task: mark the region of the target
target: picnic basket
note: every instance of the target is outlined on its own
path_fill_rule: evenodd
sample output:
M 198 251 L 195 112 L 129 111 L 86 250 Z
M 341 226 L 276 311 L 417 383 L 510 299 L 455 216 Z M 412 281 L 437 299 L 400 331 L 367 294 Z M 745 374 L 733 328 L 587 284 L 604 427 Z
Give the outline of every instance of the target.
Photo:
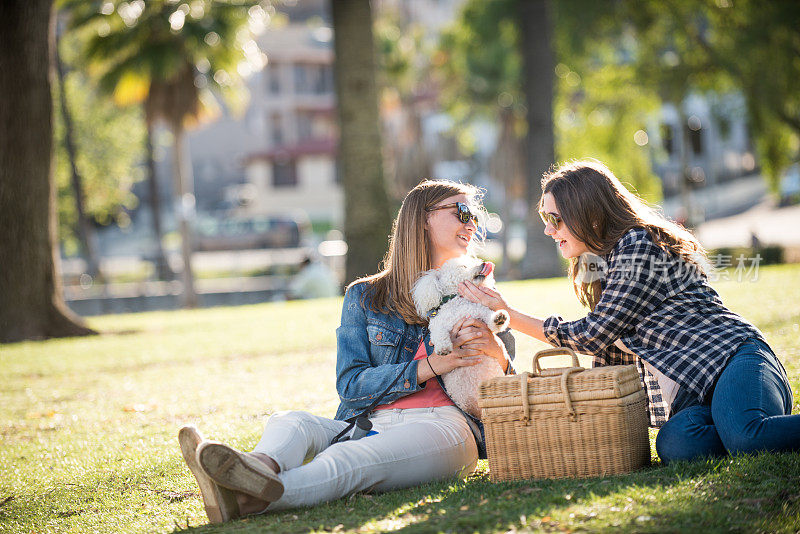
M 646 395 L 641 386 L 639 375 L 634 365 L 609 366 L 587 369 L 581 368 L 574 352 L 564 347 L 539 351 L 533 358 L 533 372 L 494 378 L 483 382 L 478 393 L 485 433 L 491 481 L 498 481 L 532 478 L 592 477 L 630 472 L 649 463 L 650 457 Z M 542 369 L 539 362 L 543 356 L 571 355 L 573 367 Z

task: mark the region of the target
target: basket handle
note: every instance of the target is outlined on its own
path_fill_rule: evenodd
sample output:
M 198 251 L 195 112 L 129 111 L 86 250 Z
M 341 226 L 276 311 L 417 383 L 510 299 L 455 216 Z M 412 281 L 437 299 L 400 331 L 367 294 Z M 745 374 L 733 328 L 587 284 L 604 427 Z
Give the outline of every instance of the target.
M 580 363 L 576 354 L 572 349 L 565 347 L 554 347 L 556 348 L 546 349 L 539 351 L 534 355 L 532 363 L 534 374 L 539 374 L 543 371 L 539 362 L 539 358 L 560 355 L 570 355 L 572 359 L 572 367 L 576 368 L 580 367 Z
M 521 394 L 523 406 L 523 411 L 522 422 L 525 426 L 529 424 L 530 416 L 530 406 L 528 396 L 528 380 L 531 376 L 531 374 L 527 372 L 524 372 L 519 374 L 521 381 Z
M 561 388 L 567 411 L 572 422 L 577 420 L 577 415 L 572 404 L 568 387 L 567 382 L 569 375 L 573 373 L 582 371 L 583 369 L 579 367 L 573 367 L 562 370 L 561 379 Z M 524 372 L 519 375 L 522 401 L 523 407 L 522 424 L 529 425 L 530 421 L 530 404 L 528 394 L 528 389 L 529 379 L 532 375 L 528 372 Z
M 577 421 L 577 415 L 572 404 L 568 387 L 567 382 L 569 375 L 575 372 L 578 372 L 584 370 L 579 367 L 571 367 L 573 368 L 564 369 L 561 376 L 561 388 L 568 413 L 572 422 Z

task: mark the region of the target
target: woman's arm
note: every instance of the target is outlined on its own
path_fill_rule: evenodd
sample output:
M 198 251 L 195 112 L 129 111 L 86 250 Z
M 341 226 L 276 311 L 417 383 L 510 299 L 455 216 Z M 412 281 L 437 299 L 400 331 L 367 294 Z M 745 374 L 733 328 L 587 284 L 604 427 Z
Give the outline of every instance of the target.
M 509 327 L 513 329 L 545 342 L 549 342 L 545 336 L 543 326 L 545 321 L 532 315 L 531 316 L 509 306 L 500 293 L 495 290 L 482 286 L 478 286 L 469 281 L 460 283 L 458 291 L 461 296 L 473 302 L 479 303 L 488 307 L 494 311 L 504 309 L 510 313 L 510 322 Z
M 336 330 L 337 344 L 336 385 L 340 399 L 357 407 L 361 405 L 365 407 L 378 395 L 388 387 L 392 386 L 386 398 L 388 402 L 421 389 L 417 379 L 418 361 L 411 362 L 400 377 L 398 376 L 406 365 L 406 361 L 376 365 L 371 360 L 371 350 L 366 313 L 361 302 L 363 285 L 351 286 L 344 298 L 340 327 Z M 394 347 L 398 350 L 411 350 L 416 351 L 417 347 L 410 348 L 396 346 L 403 341 L 402 334 L 383 330 L 380 335 L 384 342 L 391 337 L 396 340 Z
M 418 349 L 418 345 L 397 346 L 405 340 L 401 334 L 387 330 L 381 330 L 380 337 L 385 344 L 391 336 L 398 340 L 393 349 L 408 352 L 408 359 L 402 359 L 397 363 L 387 363 L 375 365 L 370 358 L 371 346 L 366 313 L 361 303 L 363 286 L 353 286 L 347 293 L 344 300 L 340 327 L 336 330 L 337 342 L 336 386 L 341 400 L 349 403 L 355 407 L 369 405 L 375 397 L 391 386 L 385 398 L 386 403 L 420 390 L 425 381 L 435 376 L 433 371 L 440 375 L 444 374 L 457 367 L 476 365 L 480 360 L 465 358 L 463 352 L 455 351 L 447 355 L 433 354 L 429 360 L 415 360 L 406 365 Z
M 624 333 L 632 331 L 660 306 L 668 294 L 665 273 L 675 260 L 646 237 L 638 237 L 634 234 L 627 234 L 615 248 L 609 260 L 603 291 L 597 304 L 584 318 L 573 321 L 564 321 L 561 317 L 553 316 L 546 319 L 543 326 L 544 334 L 549 343 L 559 346 L 566 346 L 588 354 L 600 354 L 615 343 Z
M 606 273 L 606 284 L 600 299 L 594 310 L 588 313 L 586 317 L 575 321 L 565 321 L 559 317 L 552 316 L 544 320 L 510 308 L 498 292 L 466 282 L 459 285 L 459 293 L 467 299 L 484 304 L 495 310 L 505 308 L 511 315 L 511 327 L 549 344 L 568 347 L 579 352 L 594 354 L 599 353 L 615 342 L 623 332 L 631 330 L 657 307 L 664 300 L 664 280 L 662 268 L 672 260 L 649 239 L 640 239 L 621 243 L 615 251 Z

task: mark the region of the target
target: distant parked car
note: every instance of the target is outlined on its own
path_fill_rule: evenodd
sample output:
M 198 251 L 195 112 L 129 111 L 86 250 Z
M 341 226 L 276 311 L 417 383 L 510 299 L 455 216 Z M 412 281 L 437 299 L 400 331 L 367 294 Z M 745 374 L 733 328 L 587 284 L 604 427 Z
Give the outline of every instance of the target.
M 780 187 L 780 198 L 779 200 L 780 206 L 785 206 L 794 204 L 800 202 L 800 163 L 795 163 L 787 170 L 781 180 Z
M 251 217 L 233 217 L 219 218 L 209 217 L 198 220 L 195 233 L 196 237 L 195 250 L 200 251 L 214 251 L 281 248 L 292 248 L 301 246 L 305 231 L 305 225 L 293 217 L 287 216 L 253 216 Z

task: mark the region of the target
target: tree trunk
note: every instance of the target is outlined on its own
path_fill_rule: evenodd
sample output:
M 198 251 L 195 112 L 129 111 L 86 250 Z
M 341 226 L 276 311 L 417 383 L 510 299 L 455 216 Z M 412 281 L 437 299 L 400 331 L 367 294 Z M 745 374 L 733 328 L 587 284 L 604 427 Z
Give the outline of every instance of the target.
M 490 161 L 490 174 L 503 185 L 503 199 L 501 216 L 503 221 L 503 225 L 500 235 L 501 239 L 502 257 L 501 264 L 498 270 L 498 278 L 507 279 L 513 271 L 509 254 L 509 227 L 512 223 L 512 200 L 521 196 L 526 189 L 524 182 L 523 155 L 520 144 L 520 140 L 515 130 L 515 118 L 512 108 L 499 108 L 498 113 L 500 126 L 495 151 Z
M 688 118 L 684 109 L 685 102 L 681 99 L 674 105 L 678 111 L 678 120 L 680 151 L 680 191 L 681 205 L 684 212 L 684 218 L 678 217 L 678 221 L 687 228 L 693 229 L 696 223 L 694 215 L 694 210 L 692 202 L 692 193 L 690 189 L 690 160 L 689 151 L 691 150 L 689 137 L 687 131 Z
M 402 107 L 404 111 L 404 127 L 396 143 L 398 155 L 395 162 L 395 174 L 393 182 L 393 196 L 402 200 L 408 192 L 423 179 L 432 177 L 432 159 L 423 138 L 422 119 L 413 98 L 409 98 L 403 102 Z
M 80 324 L 79 319 L 64 305 L 60 281 L 57 275 L 58 255 L 56 233 L 55 186 L 52 176 L 52 96 L 50 91 L 49 53 L 52 33 L 50 0 L 4 0 L 0 5 L 0 93 L 0 180 L 0 316 L 0 342 L 5 342 L 61 336 L 93 334 L 92 330 Z
M 149 187 L 152 216 L 153 230 L 155 241 L 155 268 L 158 279 L 163 280 L 172 280 L 174 275 L 165 257 L 162 241 L 163 232 L 162 228 L 160 197 L 159 195 L 153 144 L 152 145 L 153 134 L 153 129 L 152 122 L 148 120 L 147 126 L 146 143 L 147 165 L 147 178 Z
M 553 124 L 553 88 L 554 60 L 551 40 L 552 24 L 548 0 L 518 0 L 518 15 L 523 61 L 523 88 L 527 104 L 528 131 L 524 151 L 527 157 L 526 171 L 528 179 L 528 210 L 526 250 L 521 269 L 524 278 L 560 276 L 564 273 L 554 241 L 543 233 L 543 226 L 538 215 L 538 206 L 541 196 L 541 178 L 555 160 Z
M 392 215 L 383 173 L 376 84 L 375 79 L 375 56 L 369 0 L 331 0 L 331 4 L 335 41 L 335 77 L 340 127 L 339 154 L 345 198 L 345 213 L 344 234 L 349 247 L 346 262 L 345 282 L 348 283 L 360 276 L 375 273 L 386 250 Z
M 87 272 L 93 278 L 102 280 L 95 244 L 95 232 L 85 212 L 82 179 L 77 168 L 76 157 L 76 149 L 73 137 L 73 124 L 66 94 L 65 71 L 58 48 L 60 40 L 57 34 L 53 51 L 55 69 L 58 79 L 58 89 L 62 119 L 64 124 L 64 143 L 71 171 L 71 179 L 77 214 L 77 232 L 87 264 Z
M 193 178 L 190 158 L 188 157 L 185 144 L 184 131 L 181 124 L 173 124 L 174 143 L 173 158 L 173 174 L 175 182 L 176 206 L 176 211 L 179 221 L 183 267 L 181 280 L 183 284 L 182 298 L 181 303 L 184 308 L 195 308 L 198 304 L 197 294 L 195 290 L 192 266 L 192 252 L 193 244 L 192 223 L 195 211 L 195 198 L 193 192 Z

